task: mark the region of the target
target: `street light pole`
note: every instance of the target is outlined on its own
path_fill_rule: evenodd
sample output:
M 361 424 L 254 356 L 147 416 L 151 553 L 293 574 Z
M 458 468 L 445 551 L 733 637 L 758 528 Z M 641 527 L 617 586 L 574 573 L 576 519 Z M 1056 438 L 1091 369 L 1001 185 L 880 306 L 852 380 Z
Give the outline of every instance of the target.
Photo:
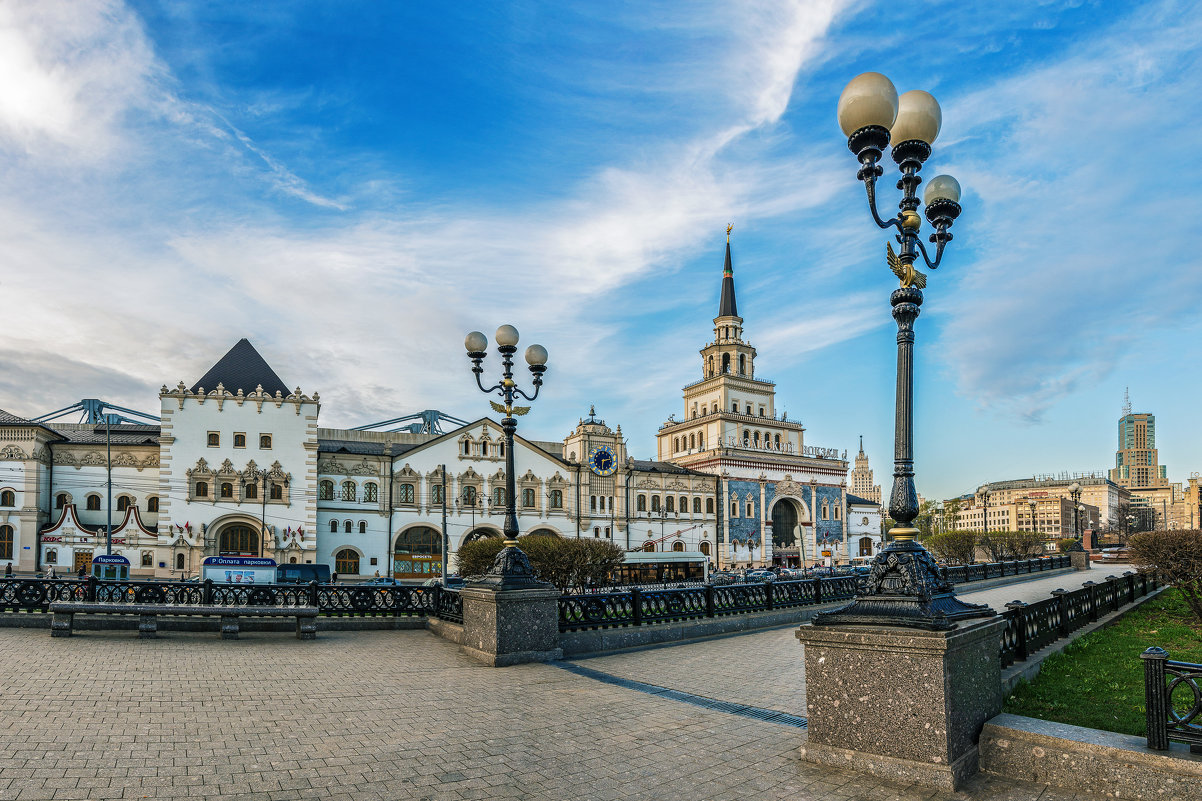
M 518 332 L 512 325 L 502 325 L 496 330 L 495 339 L 502 363 L 502 381 L 486 389 L 481 379 L 488 341 L 482 333 L 473 331 L 465 339 L 465 345 L 479 389 L 486 394 L 497 394 L 503 399 L 504 405 L 491 401 L 492 410 L 506 414 L 501 423 L 505 438 L 506 506 L 504 529 L 504 547 L 498 554 L 489 572 L 472 583 L 502 589 L 513 589 L 549 586 L 535 578 L 529 558 L 518 547 L 518 527 L 515 496 L 516 484 L 514 454 L 514 435 L 517 425 L 516 417 L 527 413 L 531 407 L 514 406 L 514 401 L 519 397 L 532 402 L 537 398 L 546 369 L 547 351 L 540 345 L 530 345 L 524 354 L 532 376 L 533 394 L 529 394 L 518 388 L 513 378 L 513 355 L 517 352 Z
M 949 229 L 961 212 L 959 183 L 949 175 L 932 178 L 924 194 L 925 216 L 934 231 L 928 239 L 936 248 L 932 259 L 919 236 L 922 219 L 917 210 L 921 168 L 930 155 L 941 125 L 941 111 L 934 97 L 923 91 L 910 91 L 899 97 L 890 79 L 877 73 L 865 73 L 851 80 L 841 95 L 838 107 L 839 123 L 860 166 L 856 176 L 864 184 L 871 216 L 880 229 L 890 229 L 901 249 L 895 254 L 891 243 L 887 245 L 888 265 L 901 284 L 889 297 L 897 331 L 894 481 L 888 510 L 898 526 L 891 530 L 892 541 L 879 551 L 852 604 L 814 618 L 817 625 L 850 624 L 900 626 L 943 631 L 956 628 L 955 620 L 995 615 L 991 607 L 960 602 L 930 553 L 915 539 L 919 531 L 913 525 L 920 511 L 914 482 L 913 439 L 914 324 L 919 315 L 927 277 L 914 267 L 919 255 L 929 270 L 938 268 L 946 245 L 952 238 Z M 875 183 L 884 171 L 877 163 L 892 140 L 892 157 L 902 174 L 896 186 L 903 191 L 896 216 L 884 220 L 877 209 Z

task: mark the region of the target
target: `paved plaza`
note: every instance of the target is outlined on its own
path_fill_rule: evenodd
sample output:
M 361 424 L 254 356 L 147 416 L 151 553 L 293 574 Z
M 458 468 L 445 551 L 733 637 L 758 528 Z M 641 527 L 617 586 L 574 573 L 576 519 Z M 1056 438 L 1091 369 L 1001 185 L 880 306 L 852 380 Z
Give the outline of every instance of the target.
M 805 730 L 624 688 L 552 665 L 526 665 L 502 669 L 481 668 L 458 654 L 456 646 L 425 631 L 323 633 L 316 642 L 300 642 L 282 633 L 252 633 L 237 641 L 223 641 L 214 634 L 171 632 L 156 640 L 137 640 L 131 632 L 85 632 L 68 639 L 52 639 L 45 629 L 0 629 L 3 728 L 0 732 L 0 799 L 203 798 L 319 799 L 874 799 L 974 798 L 1063 800 L 1072 797 L 1046 788 L 978 777 L 967 791 L 953 795 L 809 765 L 796 757 Z M 804 714 L 802 651 L 788 628 L 697 643 L 580 660 L 571 664 L 724 701 Z M 1011 598 L 1034 592 L 1047 581 L 1068 588 L 1072 574 L 1006 588 Z

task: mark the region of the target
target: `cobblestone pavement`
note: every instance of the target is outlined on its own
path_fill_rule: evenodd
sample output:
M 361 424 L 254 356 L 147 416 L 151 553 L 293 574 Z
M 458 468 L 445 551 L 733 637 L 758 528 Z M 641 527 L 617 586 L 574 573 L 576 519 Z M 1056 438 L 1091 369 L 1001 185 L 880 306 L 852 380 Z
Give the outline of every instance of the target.
M 804 731 L 614 687 L 546 664 L 493 669 L 476 666 L 458 654 L 456 646 L 424 631 L 323 633 L 316 642 L 300 642 L 285 634 L 249 634 L 239 641 L 222 641 L 214 634 L 170 633 L 156 640 L 138 640 L 129 632 L 87 632 L 68 639 L 52 639 L 44 629 L 0 629 L 0 799 L 202 798 L 311 799 L 588 799 L 624 801 L 643 799 L 872 799 L 876 801 L 960 798 L 1059 801 L 1069 798 L 1038 787 L 978 778 L 965 794 L 949 795 L 800 763 L 796 756 Z M 765 686 L 783 682 L 745 652 L 747 681 Z M 714 642 L 724 650 L 749 637 Z

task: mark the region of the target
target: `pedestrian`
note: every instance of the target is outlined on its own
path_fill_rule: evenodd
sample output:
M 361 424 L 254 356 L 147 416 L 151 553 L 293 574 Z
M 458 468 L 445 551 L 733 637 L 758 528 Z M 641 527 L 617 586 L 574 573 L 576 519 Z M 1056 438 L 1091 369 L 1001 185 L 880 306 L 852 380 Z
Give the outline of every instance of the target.
M 12 578 L 12 566 L 10 561 L 5 567 L 5 578 Z
M 338 575 L 335 571 L 331 575 L 331 582 L 332 584 L 336 584 Z
M 379 570 L 376 570 L 375 573 L 375 578 L 380 578 L 380 574 Z
M 78 579 L 83 580 L 86 576 L 85 565 L 81 564 L 78 569 Z
M 54 566 L 52 565 L 48 565 L 45 574 L 45 578 L 53 580 L 57 578 Z

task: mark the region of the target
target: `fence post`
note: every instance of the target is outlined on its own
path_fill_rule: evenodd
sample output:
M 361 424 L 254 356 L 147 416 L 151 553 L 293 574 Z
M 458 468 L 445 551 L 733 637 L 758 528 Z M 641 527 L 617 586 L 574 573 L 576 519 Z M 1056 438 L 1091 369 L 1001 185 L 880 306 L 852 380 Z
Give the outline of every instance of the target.
M 1168 722 L 1168 700 L 1165 683 L 1165 668 L 1169 653 L 1162 648 L 1153 645 L 1140 655 L 1144 663 L 1147 745 L 1149 749 L 1164 751 L 1169 749 L 1167 726 Z
M 1126 579 L 1128 599 L 1128 603 L 1134 603 L 1136 599 L 1135 584 L 1135 574 L 1129 570 L 1124 573 L 1124 578 Z
M 706 583 L 705 588 L 705 609 L 706 617 L 712 618 L 716 616 L 716 612 L 714 590 L 714 585 Z
M 96 598 L 96 590 L 98 581 L 95 576 L 89 575 L 86 580 L 85 596 L 85 600 L 89 602 L 95 602 Z
M 766 606 L 767 610 L 774 610 L 774 581 L 764 581 L 765 588 Z
M 436 585 L 431 588 L 435 591 L 432 596 L 433 601 L 432 605 L 433 609 L 427 609 L 427 615 L 437 618 L 442 606 L 442 593 L 443 589 L 441 585 Z M 394 612 L 394 616 L 399 616 L 399 608 L 396 602 L 396 597 L 394 594 L 394 601 L 393 606 Z
M 1092 581 L 1087 581 L 1081 586 L 1088 590 L 1089 604 L 1089 618 L 1091 622 L 1098 620 L 1098 609 L 1097 584 Z
M 319 606 L 318 584 L 316 580 L 314 580 L 309 582 L 308 589 L 308 598 L 310 606 Z
M 1119 598 L 1119 594 L 1117 585 L 1118 577 L 1111 575 L 1106 577 L 1106 581 L 1111 585 L 1111 611 L 1118 611 L 1121 605 Z
M 1024 661 L 1028 658 L 1027 643 L 1027 623 L 1024 610 L 1027 605 L 1023 602 L 1016 600 L 1005 604 L 1006 609 L 1013 610 L 1012 617 L 1016 624 L 1015 661 Z
M 1059 620 L 1058 632 L 1061 639 L 1069 636 L 1071 632 L 1069 625 L 1069 611 L 1068 594 L 1062 587 L 1052 591 L 1051 595 L 1056 598 L 1058 602 Z
M 814 577 L 814 604 L 822 604 L 822 582 L 820 577 Z
M 202 604 L 207 605 L 213 605 L 213 581 L 210 579 L 205 579 L 202 585 Z
M 634 587 L 631 591 L 632 615 L 633 624 L 637 626 L 642 624 L 642 594 L 640 588 Z

